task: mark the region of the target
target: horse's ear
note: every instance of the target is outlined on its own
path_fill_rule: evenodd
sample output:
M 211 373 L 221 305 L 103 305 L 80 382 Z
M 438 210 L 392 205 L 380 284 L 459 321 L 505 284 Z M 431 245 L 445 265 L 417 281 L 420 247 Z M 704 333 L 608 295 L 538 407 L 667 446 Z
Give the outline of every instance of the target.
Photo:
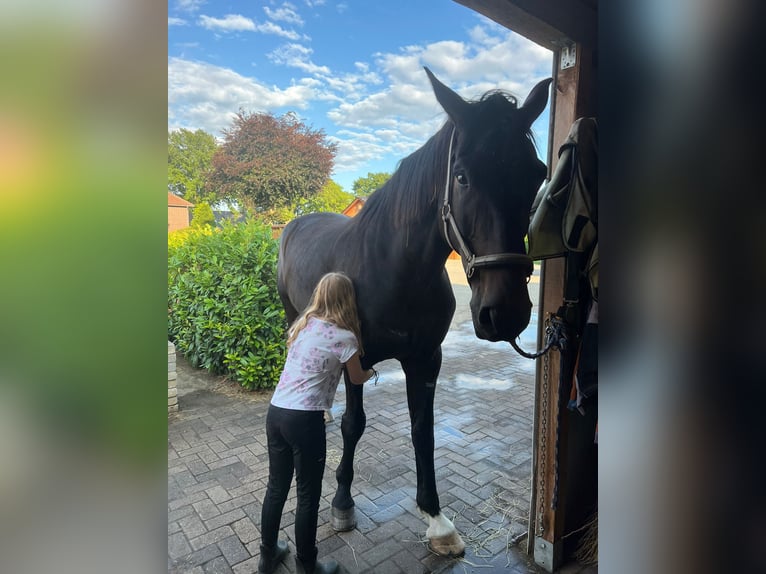
M 430 81 L 437 100 L 453 122 L 458 123 L 464 117 L 469 105 L 461 96 L 439 81 L 427 67 L 423 67 Z
M 549 86 L 552 81 L 550 77 L 539 82 L 531 91 L 521 107 L 524 116 L 525 126 L 529 129 L 534 121 L 535 121 L 546 107 L 548 99 L 548 92 Z

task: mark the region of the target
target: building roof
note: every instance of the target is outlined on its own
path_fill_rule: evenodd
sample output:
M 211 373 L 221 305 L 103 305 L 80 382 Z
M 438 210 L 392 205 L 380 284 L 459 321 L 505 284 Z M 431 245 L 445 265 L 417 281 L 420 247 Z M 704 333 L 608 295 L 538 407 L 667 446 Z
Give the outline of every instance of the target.
M 343 215 L 351 215 L 351 216 L 355 215 L 364 204 L 366 200 L 363 198 L 356 197 L 342 212 Z
M 168 207 L 192 207 L 195 205 L 189 202 L 182 198 L 173 194 L 174 193 L 168 192 Z

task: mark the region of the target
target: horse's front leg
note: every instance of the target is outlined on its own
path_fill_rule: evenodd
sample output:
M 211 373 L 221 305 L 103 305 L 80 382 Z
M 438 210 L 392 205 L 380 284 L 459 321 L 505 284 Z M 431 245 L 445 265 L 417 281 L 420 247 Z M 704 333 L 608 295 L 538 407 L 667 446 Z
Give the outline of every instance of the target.
M 401 362 L 406 378 L 408 404 L 411 422 L 411 431 L 416 460 L 417 482 L 417 491 L 416 500 L 418 507 L 427 517 L 429 524 L 426 534 L 432 550 L 438 554 L 448 556 L 459 556 L 464 553 L 465 545 L 452 522 L 441 513 L 435 479 L 434 458 L 434 416 L 433 411 L 436 382 L 441 365 L 441 349 L 437 348 L 432 356 L 406 360 Z
M 341 426 L 343 441 L 343 452 L 341 460 L 336 470 L 337 490 L 332 503 L 331 516 L 331 527 L 337 531 L 347 531 L 353 529 L 356 525 L 354 503 L 350 490 L 354 475 L 353 467 L 355 448 L 364 431 L 366 424 L 366 416 L 363 409 L 363 385 L 353 385 L 344 369 L 344 379 L 346 391 L 346 407 L 342 417 Z

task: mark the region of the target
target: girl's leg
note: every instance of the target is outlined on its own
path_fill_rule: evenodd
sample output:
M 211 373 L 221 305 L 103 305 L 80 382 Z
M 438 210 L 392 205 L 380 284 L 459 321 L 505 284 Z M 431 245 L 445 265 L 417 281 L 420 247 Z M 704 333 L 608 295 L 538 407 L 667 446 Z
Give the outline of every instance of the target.
M 319 504 L 321 496 L 323 474 L 325 469 L 326 447 L 325 425 L 322 411 L 307 411 L 295 414 L 296 420 L 291 424 L 285 426 L 285 433 L 293 448 L 297 490 L 297 503 L 295 523 L 296 554 L 302 563 L 312 568 L 317 556 L 316 537 Z
M 263 503 L 261 517 L 261 533 L 263 546 L 270 549 L 276 548 L 279 529 L 284 505 L 288 495 L 294 469 L 293 450 L 284 435 L 285 420 L 290 412 L 270 405 L 268 412 L 266 423 L 269 460 L 269 478 L 266 492 Z

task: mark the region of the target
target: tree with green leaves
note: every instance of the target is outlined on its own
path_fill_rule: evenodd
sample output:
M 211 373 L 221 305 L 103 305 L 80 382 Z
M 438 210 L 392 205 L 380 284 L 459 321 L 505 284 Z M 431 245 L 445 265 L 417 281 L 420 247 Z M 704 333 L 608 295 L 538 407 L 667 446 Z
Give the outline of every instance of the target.
M 209 171 L 212 165 L 212 158 L 217 148 L 217 144 L 214 136 L 200 129 L 193 132 L 184 128 L 168 132 L 168 189 L 173 193 L 195 204 L 200 202 L 215 203 L 218 199 L 214 190 L 205 187 L 205 182 Z
M 207 182 L 224 198 L 235 201 L 254 215 L 269 223 L 281 223 L 277 214 L 283 208 L 293 206 L 316 195 L 328 181 L 338 147 L 327 140 L 323 130 L 315 130 L 303 123 L 291 112 L 277 118 L 269 113 L 250 113 L 240 110 L 233 121 L 232 127 L 224 131 L 224 140 L 213 158 L 213 168 Z
M 344 191 L 340 185 L 332 180 L 328 180 L 322 189 L 314 196 L 306 200 L 299 203 L 294 210 L 296 215 L 301 215 L 318 212 L 331 212 L 340 213 L 353 201 L 354 195 Z
M 353 191 L 356 196 L 366 198 L 388 181 L 392 175 L 384 172 L 378 172 L 374 173 L 368 172 L 367 176 L 356 179 L 353 183 Z
M 211 206 L 205 202 L 200 202 L 193 209 L 193 214 L 191 222 L 191 227 L 201 227 L 207 225 L 212 226 L 215 222 L 215 217 Z

